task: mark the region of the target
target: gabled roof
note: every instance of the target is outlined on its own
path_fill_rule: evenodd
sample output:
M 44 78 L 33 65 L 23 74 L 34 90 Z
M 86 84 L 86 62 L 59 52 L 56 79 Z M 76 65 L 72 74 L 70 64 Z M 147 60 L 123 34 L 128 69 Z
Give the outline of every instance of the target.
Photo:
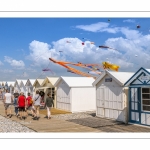
M 22 82 L 24 86 L 25 86 L 25 85 L 27 81 L 28 80 L 21 80 L 20 84 L 20 86 Z
M 16 80 L 14 84 L 14 86 L 16 86 L 17 82 L 20 87 L 21 80 L 20 79 L 16 79 Z
M 33 85 L 34 87 L 37 82 L 40 84 L 41 87 L 42 82 L 43 84 L 44 79 L 36 79 Z
M 140 72 L 145 72 L 149 74 L 150 76 L 150 69 L 146 69 L 142 67 L 138 70 L 138 71 L 133 74 L 124 84 L 125 86 L 129 86 L 131 82 L 132 82 L 142 73 Z
M 25 85 L 26 86 L 28 82 L 30 82 L 32 86 L 33 86 L 33 85 L 36 80 L 37 79 L 28 79 Z
M 46 83 L 47 79 L 52 85 L 53 87 L 54 85 L 57 81 L 59 78 L 60 77 L 46 77 L 41 85 L 42 86 Z
M 61 76 L 56 82 L 54 85 L 55 86 L 56 86 L 60 83 L 59 82 L 63 80 L 69 87 L 93 87 L 92 84 L 95 80 L 93 77 L 65 77 Z
M 122 86 L 123 84 L 124 86 L 124 83 L 135 73 L 131 72 L 114 72 L 106 70 L 105 69 L 105 73 L 104 71 L 93 83 L 93 86 L 96 86 L 98 82 L 99 83 L 105 76 L 106 75 L 108 75 L 114 79 L 118 84 Z

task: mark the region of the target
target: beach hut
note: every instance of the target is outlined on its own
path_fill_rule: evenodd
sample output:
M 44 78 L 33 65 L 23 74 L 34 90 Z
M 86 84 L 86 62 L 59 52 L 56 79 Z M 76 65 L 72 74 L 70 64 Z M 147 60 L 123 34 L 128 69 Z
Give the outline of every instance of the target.
M 56 109 L 56 93 L 55 95 L 56 91 L 56 87 L 54 87 L 54 85 L 57 81 L 59 78 L 60 77 L 46 77 L 41 85 L 43 87 L 40 89 L 44 89 L 45 96 L 44 97 L 44 102 L 46 100 L 48 92 L 49 93 L 50 93 L 54 100 L 54 106 Z
M 128 98 L 128 87 L 124 87 L 124 83 L 135 73 L 129 72 L 115 72 L 107 71 L 107 70 L 103 72 L 100 77 L 99 77 L 93 82 L 93 86 L 97 87 L 96 88 L 96 116 L 104 118 L 113 119 L 119 121 L 125 122 L 126 123 L 128 119 L 128 106 L 127 102 Z
M 131 77 L 130 78 L 124 85 L 128 87 L 129 87 L 129 123 L 139 124 L 141 125 L 150 126 L 150 69 L 146 69 L 142 67 Z
M 44 88 L 43 90 L 41 84 L 43 83 L 44 79 L 36 79 L 33 85 L 33 94 L 35 94 L 36 90 L 43 91 L 44 93 Z
M 14 92 L 17 91 L 20 93 L 21 91 L 20 86 L 21 80 L 20 79 L 16 79 L 15 83 L 14 84 Z
M 15 93 L 14 92 L 14 87 L 15 81 L 7 81 L 8 87 L 11 94 Z
M 33 85 L 36 79 L 28 79 L 25 85 L 26 89 L 27 89 L 27 93 L 31 93 L 29 94 L 33 97 L 34 96 L 33 93 L 34 89 Z
M 20 84 L 20 88 L 21 92 L 23 92 L 26 97 L 27 95 L 27 89 L 25 85 L 27 81 L 28 80 L 21 80 Z
M 94 111 L 96 110 L 96 96 L 95 87 L 92 86 L 92 83 L 96 80 L 91 77 L 63 77 L 61 76 L 54 85 L 56 88 L 57 86 L 56 96 L 56 100 L 57 102 L 56 107 L 59 109 L 69 111 L 73 113 L 75 112 Z

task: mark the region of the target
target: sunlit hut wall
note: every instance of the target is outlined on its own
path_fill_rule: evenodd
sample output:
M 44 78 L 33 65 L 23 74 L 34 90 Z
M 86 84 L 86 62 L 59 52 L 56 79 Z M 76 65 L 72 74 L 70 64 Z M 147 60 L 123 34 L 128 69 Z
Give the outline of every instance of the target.
M 36 79 L 33 85 L 33 95 L 35 95 L 37 90 L 39 91 L 43 91 L 44 93 L 44 88 L 43 90 L 41 84 L 43 83 L 44 79 Z
M 26 89 L 27 89 L 27 93 L 31 93 L 29 94 L 33 97 L 34 96 L 33 93 L 34 88 L 33 85 L 36 80 L 37 79 L 28 79 L 25 85 Z
M 27 81 L 28 80 L 21 80 L 20 84 L 20 88 L 21 92 L 23 92 L 26 97 L 27 95 L 27 90 L 25 85 Z
M 21 79 L 16 79 L 14 86 L 14 92 L 18 91 L 20 94 L 21 90 L 20 87 Z
M 48 92 L 49 93 L 50 93 L 54 100 L 54 106 L 56 109 L 56 93 L 55 95 L 56 91 L 56 87 L 54 87 L 54 85 L 57 81 L 59 78 L 60 77 L 46 77 L 41 85 L 43 89 L 45 94 L 44 98 L 44 102 L 46 100 Z
M 128 87 L 124 87 L 124 83 L 135 73 L 131 72 L 114 72 L 110 71 L 110 72 L 106 70 L 106 71 L 102 73 L 100 77 L 95 80 L 95 82 L 93 82 L 93 86 L 97 87 L 96 88 L 96 116 L 105 118 L 112 119 L 123 122 L 127 123 L 128 121 L 128 94 L 127 96 L 128 91 Z
M 7 82 L 9 89 L 10 93 L 13 94 L 14 92 L 14 87 L 15 81 L 9 81 Z
M 131 123 L 143 125 L 150 126 L 150 69 L 146 69 L 142 67 L 141 67 L 124 85 L 128 87 L 129 87 L 129 122 Z
M 95 80 L 95 79 L 91 77 L 62 77 L 62 75 L 54 85 L 56 88 L 57 86 L 56 97 L 57 103 L 56 105 L 58 109 L 69 111 L 73 113 L 77 112 L 94 111 L 96 110 L 96 97 L 95 86 L 94 88 L 92 84 Z

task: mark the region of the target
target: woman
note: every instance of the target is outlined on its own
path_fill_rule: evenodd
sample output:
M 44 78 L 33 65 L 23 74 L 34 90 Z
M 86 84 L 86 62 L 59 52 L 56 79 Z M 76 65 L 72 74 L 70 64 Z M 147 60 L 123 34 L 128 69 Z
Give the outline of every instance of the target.
M 45 107 L 46 109 L 47 107 L 47 113 L 48 119 L 51 119 L 51 108 L 53 104 L 53 100 L 54 100 L 51 96 L 49 92 L 47 95 L 49 97 L 46 98 Z

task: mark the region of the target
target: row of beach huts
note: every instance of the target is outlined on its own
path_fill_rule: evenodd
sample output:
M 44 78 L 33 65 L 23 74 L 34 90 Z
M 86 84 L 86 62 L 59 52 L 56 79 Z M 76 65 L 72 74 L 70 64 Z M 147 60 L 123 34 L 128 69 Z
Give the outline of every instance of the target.
M 96 79 L 89 77 L 66 77 L 62 76 L 58 77 L 47 77 L 44 79 L 33 79 L 21 80 L 17 79 L 13 82 L 0 82 L 1 89 L 4 86 L 8 86 L 12 94 L 16 90 L 19 92 L 24 92 L 26 96 L 29 91 L 33 97 L 36 90 L 43 91 L 45 94 L 44 100 L 48 96 L 46 96 L 49 91 L 54 99 L 54 104 L 55 108 L 62 110 L 69 111 L 73 113 L 79 112 L 92 111 L 96 111 L 96 116 L 105 118 L 112 119 L 126 123 L 131 123 L 143 125 L 150 126 L 150 69 L 146 69 L 142 67 L 136 72 L 119 72 L 105 71 Z

